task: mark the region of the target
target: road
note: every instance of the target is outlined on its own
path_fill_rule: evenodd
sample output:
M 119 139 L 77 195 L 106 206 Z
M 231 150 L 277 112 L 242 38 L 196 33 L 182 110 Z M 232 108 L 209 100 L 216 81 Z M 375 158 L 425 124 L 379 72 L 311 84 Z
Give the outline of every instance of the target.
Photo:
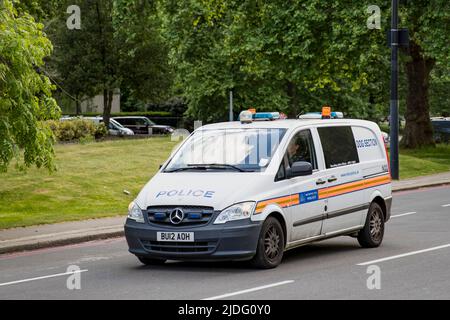
M 390 299 L 450 299 L 450 186 L 398 193 L 394 194 L 392 218 L 387 225 L 383 245 L 375 249 L 361 249 L 354 238 L 341 237 L 298 248 L 287 252 L 280 267 L 272 270 L 255 270 L 242 263 L 200 263 L 168 262 L 165 266 L 147 267 L 142 265 L 128 252 L 125 240 L 121 238 L 29 252 L 0 256 L 0 299 L 181 299 Z M 368 289 L 367 283 L 372 265 L 379 266 L 380 289 Z M 75 275 L 80 278 L 81 290 L 71 290 L 67 289 L 67 279 Z M 80 267 L 79 271 L 67 270 L 72 264 Z

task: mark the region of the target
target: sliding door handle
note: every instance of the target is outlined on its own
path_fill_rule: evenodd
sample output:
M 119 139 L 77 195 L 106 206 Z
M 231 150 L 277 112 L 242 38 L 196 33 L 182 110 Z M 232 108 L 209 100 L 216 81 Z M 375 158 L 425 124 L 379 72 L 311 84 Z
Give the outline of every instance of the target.
M 330 176 L 332 177 L 328 178 L 328 182 L 331 182 L 329 183 L 337 181 L 337 178 L 334 176 Z
M 326 183 L 326 180 L 320 179 L 319 178 L 316 182 L 316 185 L 322 185 Z

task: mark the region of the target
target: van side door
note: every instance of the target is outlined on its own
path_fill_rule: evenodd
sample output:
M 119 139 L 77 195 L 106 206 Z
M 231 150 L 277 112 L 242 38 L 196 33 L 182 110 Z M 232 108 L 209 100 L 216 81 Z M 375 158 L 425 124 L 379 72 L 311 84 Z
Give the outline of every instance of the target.
M 318 192 L 320 198 L 326 202 L 326 219 L 324 220 L 322 233 L 326 235 L 354 230 L 361 226 L 362 216 L 367 212 L 368 206 L 364 185 L 362 167 L 359 158 L 352 127 L 348 125 L 336 125 L 334 126 L 322 126 L 317 128 L 321 143 L 326 171 L 326 182 Z

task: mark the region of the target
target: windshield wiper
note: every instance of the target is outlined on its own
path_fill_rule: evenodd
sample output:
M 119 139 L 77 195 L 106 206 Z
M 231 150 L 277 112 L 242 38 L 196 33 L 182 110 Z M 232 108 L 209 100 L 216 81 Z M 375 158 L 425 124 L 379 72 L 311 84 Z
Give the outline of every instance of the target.
M 176 172 L 192 170 L 198 170 L 219 169 L 232 169 L 241 172 L 250 172 L 250 171 L 242 169 L 236 166 L 227 164 L 218 164 L 212 163 L 214 164 L 189 164 L 185 167 L 176 168 L 176 169 L 164 171 L 169 173 L 174 172 Z
M 172 173 L 172 172 L 176 172 L 192 170 L 204 170 L 208 169 L 204 166 L 193 166 L 189 165 L 186 167 L 182 167 L 170 170 L 165 170 L 165 172 Z
M 209 164 L 190 164 L 187 166 L 196 168 L 201 167 L 207 169 L 211 168 L 215 169 L 216 168 L 220 169 L 221 168 L 228 168 L 233 169 L 240 172 L 249 172 L 245 170 L 238 167 L 238 166 L 227 164 L 222 164 L 213 163 Z

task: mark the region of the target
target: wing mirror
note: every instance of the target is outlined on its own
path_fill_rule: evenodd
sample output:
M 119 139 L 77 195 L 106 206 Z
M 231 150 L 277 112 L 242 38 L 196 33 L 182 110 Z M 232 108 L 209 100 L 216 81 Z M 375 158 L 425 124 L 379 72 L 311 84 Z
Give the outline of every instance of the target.
M 300 162 L 295 162 L 290 166 L 292 167 L 287 169 L 287 177 L 288 179 L 301 176 L 307 176 L 312 174 L 313 173 L 313 169 L 311 163 L 303 161 L 298 161 Z

